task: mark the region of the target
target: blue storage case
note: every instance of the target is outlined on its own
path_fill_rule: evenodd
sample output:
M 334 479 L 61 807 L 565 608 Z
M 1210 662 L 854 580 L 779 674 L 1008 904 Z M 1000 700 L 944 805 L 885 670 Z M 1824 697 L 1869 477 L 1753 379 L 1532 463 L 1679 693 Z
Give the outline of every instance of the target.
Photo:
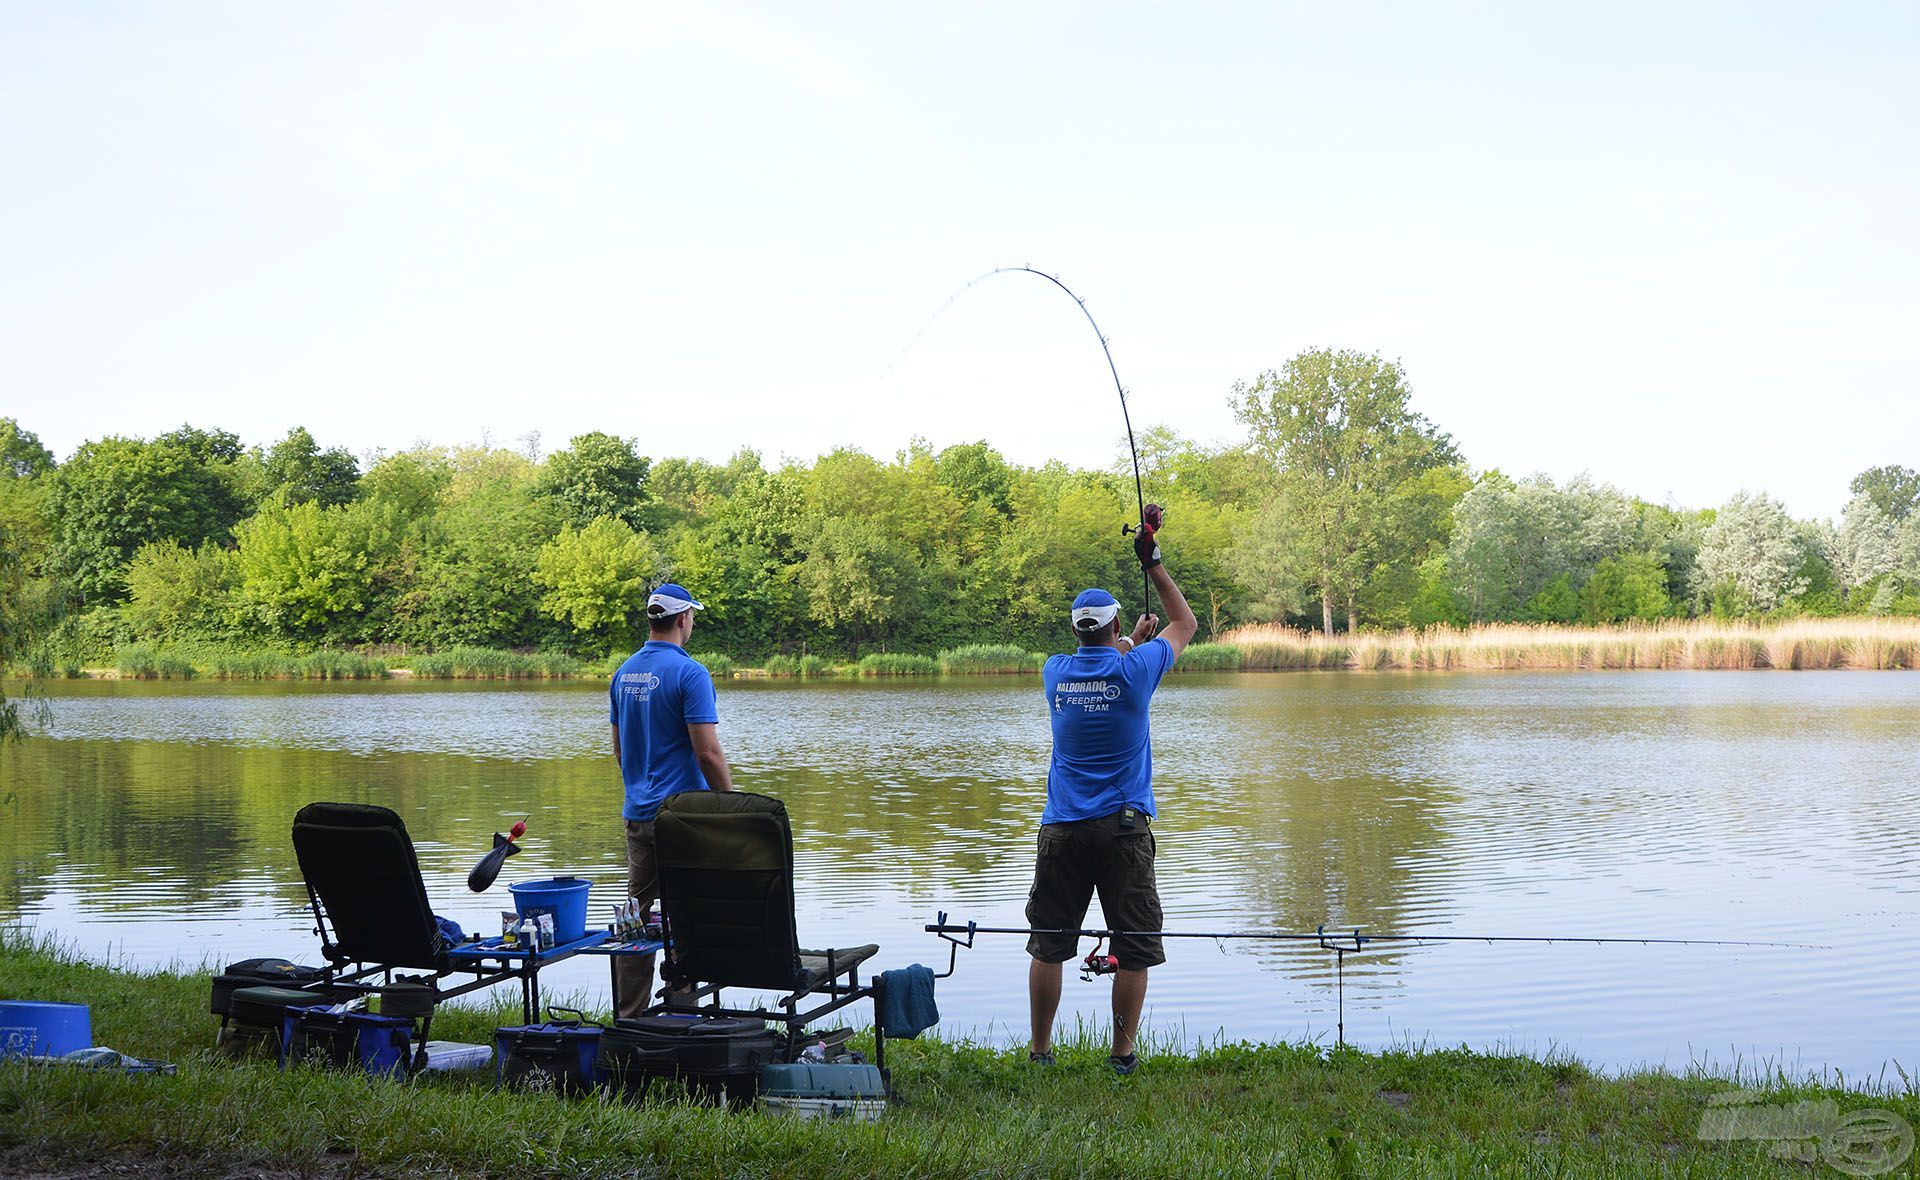
M 360 1067 L 372 1076 L 404 1076 L 410 1069 L 412 1020 L 357 1012 L 334 1013 L 321 1006 L 288 1009 L 283 1028 L 280 1063 L 283 1070 L 290 1064 L 315 1064 L 339 1068 Z
M 496 1081 L 499 1086 L 520 1089 L 545 1090 L 568 1095 L 584 1094 L 593 1090 L 603 1028 L 599 1025 L 573 1022 L 531 1024 L 496 1028 Z

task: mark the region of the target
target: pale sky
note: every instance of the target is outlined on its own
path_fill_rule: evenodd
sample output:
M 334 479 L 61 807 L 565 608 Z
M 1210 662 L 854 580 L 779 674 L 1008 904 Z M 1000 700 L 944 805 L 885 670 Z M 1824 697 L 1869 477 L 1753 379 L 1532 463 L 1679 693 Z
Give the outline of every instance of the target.
M 1601 478 L 1647 498 L 1707 507 L 1743 488 L 1770 490 L 1801 515 L 1837 513 L 1861 467 L 1920 459 L 1920 5 L 1173 4 L 68 4 L 0 2 L 0 405 L 63 457 L 86 438 L 199 424 L 270 442 L 296 423 L 354 451 L 538 435 L 548 451 L 592 428 L 637 438 L 644 453 L 723 457 L 742 445 L 802 459 L 843 443 L 886 456 L 921 435 L 937 446 L 984 437 L 1019 462 L 1112 463 L 1120 421 L 1098 345 L 1070 301 L 1030 275 L 995 277 L 929 320 L 966 281 L 996 265 L 1033 263 L 1078 288 L 1109 335 L 1140 426 L 1163 423 L 1204 441 L 1237 438 L 1227 391 L 1307 346 L 1357 347 L 1403 361 L 1420 408 L 1453 434 L 1475 467 Z

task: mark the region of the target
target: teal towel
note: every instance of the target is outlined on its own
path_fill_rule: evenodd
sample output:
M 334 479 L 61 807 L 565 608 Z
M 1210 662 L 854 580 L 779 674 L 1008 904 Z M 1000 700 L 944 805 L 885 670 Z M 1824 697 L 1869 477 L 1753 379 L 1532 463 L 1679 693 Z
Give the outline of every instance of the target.
M 911 1039 L 938 1023 L 939 1015 L 935 999 L 935 976 L 931 968 L 916 963 L 910 967 L 882 972 L 878 979 L 881 989 L 878 1017 L 881 1036 Z

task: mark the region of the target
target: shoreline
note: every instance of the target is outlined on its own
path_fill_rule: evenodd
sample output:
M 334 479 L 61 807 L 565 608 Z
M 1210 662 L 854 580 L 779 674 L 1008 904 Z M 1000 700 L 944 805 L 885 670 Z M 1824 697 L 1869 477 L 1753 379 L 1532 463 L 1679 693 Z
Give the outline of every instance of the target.
M 1327 671 L 1708 670 L 1712 671 L 1859 670 L 1920 670 L 1920 618 L 1861 616 L 1786 620 L 1770 624 L 1697 620 L 1601 627 L 1513 624 L 1325 635 L 1276 626 L 1240 628 L 1186 649 L 1172 671 Z M 154 646 L 141 644 L 117 649 L 114 664 L 68 667 L 60 678 L 106 680 L 606 680 L 619 660 L 584 660 L 563 654 L 474 648 L 418 654 L 384 648 L 322 649 L 302 655 L 205 645 Z M 871 653 L 857 660 L 834 662 L 815 655 L 774 655 L 755 665 L 722 653 L 693 653 L 716 679 L 793 680 L 943 679 L 953 677 L 1035 676 L 1049 654 L 1006 645 L 972 645 L 931 654 Z
M 1574 1060 L 1424 1047 L 1364 1051 L 1309 1044 L 1210 1043 L 1184 1055 L 1143 1052 L 1142 1072 L 1125 1080 L 1110 1075 L 1096 1029 L 1069 1030 L 1056 1068 L 1032 1069 L 1015 1048 L 922 1038 L 888 1046 L 900 1100 L 877 1124 L 793 1121 L 756 1109 L 729 1112 L 674 1100 L 627 1104 L 495 1091 L 490 1072 L 389 1082 L 354 1074 L 232 1063 L 212 1056 L 205 971 L 135 972 L 104 966 L 16 933 L 0 935 L 0 996 L 90 1003 L 99 1042 L 179 1064 L 175 1078 L 127 1077 L 0 1065 L 0 1146 L 8 1171 L 111 1168 L 139 1177 L 272 1170 L 298 1175 L 697 1176 L 1265 1175 L 1332 1176 L 1515 1174 L 1721 1178 L 1808 1175 L 1806 1163 L 1769 1155 L 1770 1142 L 1701 1140 L 1702 1115 L 1735 1083 L 1705 1071 L 1600 1074 Z M 1746 1097 L 1768 1104 L 1813 1103 L 1852 1115 L 1872 1109 L 1920 1127 L 1920 1090 L 1862 1091 L 1775 1076 Z M 433 1027 L 440 1038 L 482 1042 L 486 1041 L 503 1008 L 443 1008 Z

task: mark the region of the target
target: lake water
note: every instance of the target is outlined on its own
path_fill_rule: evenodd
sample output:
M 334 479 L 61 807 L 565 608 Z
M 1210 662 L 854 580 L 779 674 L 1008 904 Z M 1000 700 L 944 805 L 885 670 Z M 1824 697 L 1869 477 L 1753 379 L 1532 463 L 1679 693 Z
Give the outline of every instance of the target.
M 1920 676 L 1899 672 L 1226 675 L 1178 677 L 1156 699 L 1154 723 L 1160 881 L 1170 930 L 1311 929 L 1320 924 L 1396 931 L 1749 939 L 1828 944 L 1831 949 L 1479 944 L 1403 944 L 1348 958 L 1345 993 L 1348 1040 L 1564 1051 L 1605 1067 L 1759 1064 L 1869 1078 L 1920 1062 L 1915 940 L 1920 917 Z M 140 965 L 318 955 L 287 832 L 295 810 L 317 798 L 385 803 L 406 817 L 437 909 L 475 930 L 495 927 L 506 893 L 470 894 L 463 878 L 496 829 L 529 815 L 527 846 L 504 879 L 573 873 L 593 879 L 596 919 L 625 877 L 603 691 L 591 685 L 256 685 L 78 682 L 54 685 L 52 728 L 1 756 L 0 917 L 45 930 L 89 954 Z M 803 943 L 882 943 L 877 968 L 947 961 L 942 943 L 919 929 L 939 911 L 987 925 L 1022 925 L 1048 747 L 1046 712 L 1034 679 L 916 684 L 722 684 L 722 736 L 741 788 L 783 797 L 794 817 Z M 1169 963 L 1152 974 L 1148 1029 L 1194 1039 L 1334 1038 L 1333 957 L 1308 945 L 1171 941 Z M 938 993 L 946 1030 L 1012 1042 L 1026 1032 L 1022 939 L 984 936 Z M 1104 1018 L 1108 985 L 1068 978 L 1063 1014 Z M 603 963 L 567 963 L 542 980 L 604 999 Z

